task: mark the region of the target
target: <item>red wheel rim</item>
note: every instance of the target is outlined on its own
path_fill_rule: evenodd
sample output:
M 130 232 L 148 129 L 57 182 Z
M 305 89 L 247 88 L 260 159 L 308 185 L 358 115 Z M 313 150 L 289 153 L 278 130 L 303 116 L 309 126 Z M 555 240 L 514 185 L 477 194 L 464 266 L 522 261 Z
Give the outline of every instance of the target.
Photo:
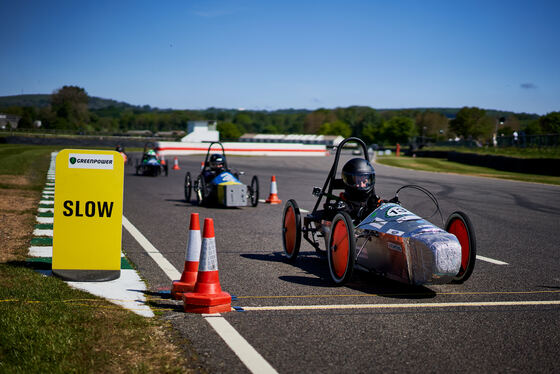
M 463 221 L 459 219 L 454 219 L 451 223 L 448 231 L 456 236 L 459 241 L 462 250 L 461 261 L 461 270 L 459 274 L 460 275 L 464 272 L 468 265 L 470 252 L 470 246 L 467 228 Z
M 349 244 L 348 235 L 348 231 L 345 223 L 342 219 L 335 224 L 333 235 L 333 239 L 330 248 L 332 261 L 333 265 L 333 269 L 336 275 L 340 278 L 344 277 L 348 263 Z
M 286 211 L 284 222 L 284 232 L 285 248 L 287 253 L 291 255 L 295 247 L 296 237 L 296 227 L 295 220 L 296 222 L 294 210 L 292 206 L 289 206 Z

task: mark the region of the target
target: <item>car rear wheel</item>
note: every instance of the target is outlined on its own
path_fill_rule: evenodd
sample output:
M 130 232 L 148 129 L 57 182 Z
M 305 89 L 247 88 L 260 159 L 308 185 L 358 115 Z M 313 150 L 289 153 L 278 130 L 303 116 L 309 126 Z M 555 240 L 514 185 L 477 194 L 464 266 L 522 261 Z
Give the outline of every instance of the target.
M 354 235 L 354 226 L 351 218 L 345 211 L 337 214 L 332 222 L 327 249 L 327 254 L 329 267 L 331 278 L 337 287 L 343 285 L 351 279 L 354 269 L 356 254 L 356 245 Z
M 250 190 L 250 198 L 252 207 L 256 207 L 258 205 L 259 199 L 259 183 L 257 175 L 253 176 L 253 177 L 251 181 Z
M 473 226 L 470 220 L 466 214 L 457 210 L 449 216 L 445 226 L 446 231 L 456 236 L 461 246 L 461 266 L 459 272 L 452 282 L 454 283 L 463 283 L 470 277 L 474 269 L 476 258 L 476 238 Z
M 192 181 L 191 177 L 190 172 L 187 172 L 185 176 L 184 187 L 184 193 L 185 199 L 187 203 L 190 203 L 191 199 L 192 185 Z
M 286 202 L 283 213 L 282 222 L 282 230 L 283 246 L 284 252 L 290 262 L 295 261 L 299 252 L 301 241 L 301 217 L 299 208 L 295 200 L 291 199 Z

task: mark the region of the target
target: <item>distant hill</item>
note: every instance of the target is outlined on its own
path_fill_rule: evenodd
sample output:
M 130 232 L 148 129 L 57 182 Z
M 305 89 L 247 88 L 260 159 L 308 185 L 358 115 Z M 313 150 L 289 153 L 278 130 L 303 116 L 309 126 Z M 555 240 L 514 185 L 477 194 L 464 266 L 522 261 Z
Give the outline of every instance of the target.
M 26 95 L 0 96 L 0 109 L 10 107 L 44 107 L 50 104 L 50 94 L 33 94 Z M 130 109 L 140 112 L 155 111 L 169 111 L 173 109 L 160 109 L 147 106 L 137 106 L 111 99 L 107 99 L 96 97 L 90 97 L 89 106 L 89 110 L 101 110 L 110 107 L 123 110 Z M 372 108 L 382 114 L 386 113 L 393 116 L 397 112 L 410 115 L 414 113 L 429 111 L 440 113 L 449 118 L 455 118 L 456 114 L 462 108 L 409 108 L 393 109 L 386 108 L 380 109 Z M 509 111 L 503 111 L 491 109 L 486 109 L 487 115 L 498 118 L 502 116 L 507 117 L 511 115 L 515 116 L 520 120 L 530 120 L 539 118 L 539 115 L 528 113 L 517 113 Z M 258 112 L 278 114 L 306 114 L 314 111 L 307 109 L 298 109 L 286 108 L 288 109 L 266 110 L 243 110 L 247 112 Z M 240 110 L 232 109 L 210 107 L 205 110 L 200 110 L 200 112 L 224 112 L 234 114 Z M 175 109 L 178 110 L 186 110 L 184 109 Z
M 48 106 L 50 103 L 50 94 L 31 94 L 29 95 L 0 96 L 0 108 L 15 107 L 37 107 L 39 108 Z M 142 108 L 142 107 L 131 105 L 127 103 L 114 100 L 95 97 L 89 97 L 89 109 L 94 110 L 112 107 L 126 109 L 126 108 L 137 109 Z
M 429 111 L 442 114 L 448 118 L 451 119 L 455 118 L 457 114 L 462 108 L 439 108 L 414 108 L 392 109 L 376 109 L 381 114 L 385 112 L 389 113 L 400 112 L 406 113 L 417 112 L 422 112 Z M 540 118 L 538 114 L 531 113 L 527 113 L 523 112 L 521 113 L 509 111 L 503 111 L 492 109 L 480 108 L 485 110 L 487 116 L 498 118 L 498 117 L 502 117 L 515 116 L 519 120 L 524 120 L 535 119 Z
M 44 107 L 50 104 L 50 95 L 42 94 L 36 94 L 34 95 L 22 95 L 6 96 L 0 97 L 0 108 L 13 107 L 26 107 L 24 106 L 33 107 Z

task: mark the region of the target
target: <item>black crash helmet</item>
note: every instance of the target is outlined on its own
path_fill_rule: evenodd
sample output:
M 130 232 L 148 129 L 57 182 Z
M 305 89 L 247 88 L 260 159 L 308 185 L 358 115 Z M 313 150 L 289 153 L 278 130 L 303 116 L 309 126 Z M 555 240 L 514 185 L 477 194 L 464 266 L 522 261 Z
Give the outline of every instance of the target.
M 225 164 L 225 156 L 224 156 L 220 154 L 212 154 L 209 161 L 209 166 L 213 169 L 220 169 L 224 168 Z
M 345 191 L 351 198 L 362 199 L 366 198 L 375 186 L 375 171 L 373 167 L 369 162 L 362 158 L 354 158 L 347 162 L 342 169 L 342 178 L 345 185 Z

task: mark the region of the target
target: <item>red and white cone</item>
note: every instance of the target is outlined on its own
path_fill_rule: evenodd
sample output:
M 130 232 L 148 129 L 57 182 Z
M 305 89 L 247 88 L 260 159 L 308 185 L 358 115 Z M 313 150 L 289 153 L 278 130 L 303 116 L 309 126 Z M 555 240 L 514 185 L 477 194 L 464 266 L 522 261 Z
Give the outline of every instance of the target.
M 231 311 L 231 296 L 229 293 L 222 291 L 219 279 L 219 275 L 214 232 L 213 220 L 209 218 L 205 218 L 204 224 L 201 255 L 200 260 L 197 281 L 193 292 L 188 292 L 183 294 L 184 308 L 185 312 L 196 313 L 219 313 Z
M 184 292 L 192 291 L 194 289 L 196 282 L 198 273 L 199 261 L 201 249 L 201 235 L 199 221 L 199 213 L 191 213 L 188 244 L 186 251 L 184 267 L 180 280 L 172 282 L 172 287 L 171 294 L 174 299 L 179 300 L 181 299 Z
M 268 199 L 266 199 L 266 203 L 275 204 L 279 204 L 283 201 L 279 199 L 278 194 L 276 179 L 274 175 L 273 175 L 271 179 L 271 183 L 270 192 Z
M 166 165 L 166 161 L 163 154 L 162 154 L 160 159 L 161 161 L 160 160 L 161 165 Z
M 174 170 L 180 170 L 179 163 L 178 164 L 178 159 L 176 156 L 174 159 L 174 164 L 172 168 Z

